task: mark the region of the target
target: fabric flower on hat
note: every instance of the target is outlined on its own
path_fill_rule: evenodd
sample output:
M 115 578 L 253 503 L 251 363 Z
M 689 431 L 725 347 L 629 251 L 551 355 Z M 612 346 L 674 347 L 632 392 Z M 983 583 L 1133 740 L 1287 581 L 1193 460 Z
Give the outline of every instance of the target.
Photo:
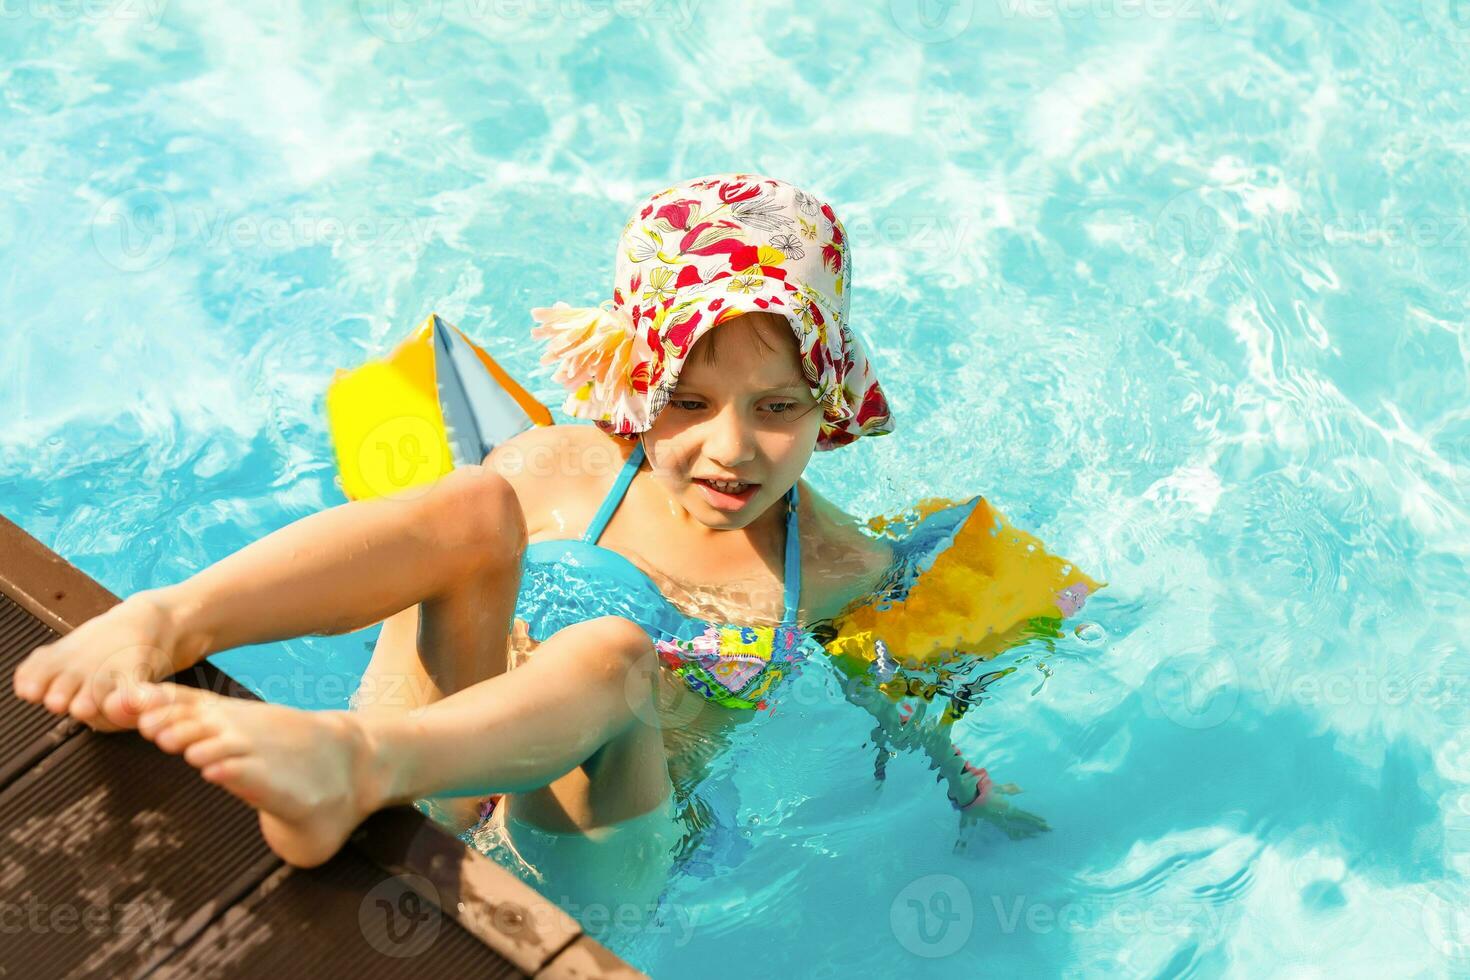
M 573 390 L 564 408 L 571 416 L 595 420 L 622 417 L 641 422 L 646 418 L 647 371 L 636 371 L 649 357 L 648 343 L 639 337 L 628 314 L 610 302 L 594 308 L 573 308 L 561 300 L 549 308 L 532 308 L 531 315 L 539 325 L 531 330 L 532 336 L 547 341 L 547 350 L 541 362 L 559 364 L 552 379 Z

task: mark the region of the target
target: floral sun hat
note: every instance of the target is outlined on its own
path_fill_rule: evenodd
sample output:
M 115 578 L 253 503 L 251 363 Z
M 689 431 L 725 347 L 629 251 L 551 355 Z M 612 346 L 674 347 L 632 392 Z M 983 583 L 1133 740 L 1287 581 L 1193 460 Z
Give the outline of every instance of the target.
M 572 417 L 594 420 L 604 431 L 627 438 L 647 430 L 666 404 L 692 347 L 705 332 L 735 314 L 765 311 L 785 315 L 797 338 L 804 375 L 824 414 L 816 449 L 829 450 L 863 437 L 892 431 L 891 410 L 872 370 L 863 345 L 848 323 L 851 270 L 850 245 L 842 225 L 830 205 L 786 182 L 760 175 L 736 173 L 706 176 L 666 188 L 641 201 L 624 227 L 619 241 L 612 298 L 593 308 L 574 308 L 563 302 L 532 310 L 533 336 L 548 341 L 543 363 L 559 365 L 553 377 L 571 391 L 562 409 Z

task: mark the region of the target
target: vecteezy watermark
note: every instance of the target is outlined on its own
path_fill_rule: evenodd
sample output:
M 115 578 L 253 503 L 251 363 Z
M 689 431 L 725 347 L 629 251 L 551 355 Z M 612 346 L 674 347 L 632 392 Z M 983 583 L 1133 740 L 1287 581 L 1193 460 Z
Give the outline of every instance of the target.
M 0 900 L 0 935 L 13 935 L 22 933 L 72 935 L 80 932 L 93 936 L 115 936 L 136 934 L 147 930 L 150 940 L 160 940 L 168 928 L 167 911 L 165 905 L 139 900 L 102 904 L 48 903 L 32 896 L 21 902 Z
M 653 659 L 642 659 L 631 665 L 625 676 L 624 695 L 632 713 L 643 724 L 666 731 L 685 727 L 711 709 L 710 703 L 683 681 L 668 674 Z
M 94 24 L 109 21 L 114 21 L 130 25 L 141 25 L 139 29 L 149 31 L 157 29 L 169 0 L 0 0 L 0 21 L 25 19 L 61 23 L 81 21 Z
M 1391 707 L 1414 706 L 1454 714 L 1463 710 L 1470 701 L 1470 674 L 1454 671 L 1431 673 L 1427 671 L 1410 675 L 1378 673 L 1360 663 L 1347 669 L 1332 671 L 1294 672 L 1284 667 L 1262 667 L 1259 672 L 1259 687 L 1271 706 L 1282 704 L 1340 706 L 1349 705 Z
M 1024 895 L 1012 897 L 993 895 L 990 900 L 1001 933 L 1012 934 L 1022 930 L 1036 935 L 1055 932 L 1099 934 L 1108 933 L 1121 936 L 1174 934 L 1182 929 L 1223 936 L 1223 914 L 1220 906 L 1207 902 L 1172 902 L 1165 900 L 1134 901 L 1126 900 L 1106 905 L 1074 901 L 1059 904 L 1031 901 Z
M 1298 707 L 1361 706 L 1384 708 L 1410 707 L 1436 713 L 1447 724 L 1460 727 L 1470 716 L 1470 670 L 1462 669 L 1454 658 L 1434 669 L 1410 673 L 1383 673 L 1359 663 L 1335 670 L 1319 668 L 1308 672 L 1286 666 L 1263 664 L 1245 672 L 1231 652 L 1216 650 L 1166 659 L 1152 673 L 1146 690 L 1159 714 L 1188 729 L 1214 728 L 1231 718 L 1247 689 L 1251 700 L 1269 709 L 1291 704 Z
M 1407 215 L 1359 212 L 1322 214 L 1295 213 L 1255 218 L 1251 226 L 1277 244 L 1302 249 L 1362 247 L 1373 248 L 1470 249 L 1470 213 L 1453 213 Z M 1173 263 L 1190 272 L 1208 272 L 1225 264 L 1237 248 L 1240 232 L 1246 225 L 1243 214 L 1230 191 L 1212 188 L 1195 188 L 1178 193 L 1160 210 L 1153 223 L 1155 244 Z
M 443 19 L 443 0 L 358 0 L 359 17 L 370 32 L 388 43 L 411 43 L 423 40 L 438 31 Z
M 1006 19 L 1122 21 L 1144 21 L 1200 22 L 1213 30 L 1219 30 L 1226 20 L 1226 4 L 1218 0 L 998 0 L 1002 17 Z
M 1153 226 L 1155 243 L 1171 262 L 1188 272 L 1197 273 L 1209 272 L 1226 263 L 1236 247 L 1239 229 L 1242 224 L 1240 212 L 1231 193 L 1213 188 L 1193 188 L 1178 193 L 1167 202 L 1156 217 Z
M 1225 722 L 1233 715 L 1240 696 L 1239 673 L 1234 657 L 1223 651 L 1211 651 L 1203 653 L 1181 655 L 1166 660 L 1157 666 L 1149 678 L 1148 693 L 1162 715 L 1182 727 L 1198 730 L 1213 728 Z
M 505 446 L 498 451 L 491 463 L 494 469 L 503 476 L 528 475 L 539 477 L 572 477 L 583 476 L 604 477 L 619 470 L 625 462 L 622 456 L 612 445 L 583 445 L 570 440 L 562 440 L 552 443 L 541 442 L 530 446 Z
M 1402 215 L 1358 213 L 1328 215 L 1298 214 L 1286 215 L 1269 222 L 1269 229 L 1278 241 L 1304 248 L 1360 246 L 1382 248 L 1470 248 L 1470 214 L 1439 214 L 1421 215 L 1411 218 Z
M 357 467 L 356 475 L 372 497 L 402 502 L 416 500 L 430 492 L 438 478 L 451 469 L 447 446 L 433 422 L 421 416 L 395 416 L 378 424 L 359 440 L 356 453 L 349 457 Z
M 899 30 L 920 43 L 931 44 L 944 43 L 955 39 L 965 32 L 973 20 L 976 0 L 889 0 L 890 17 Z
M 455 6 L 456 22 L 473 24 L 477 21 L 500 29 L 517 22 L 534 22 L 549 27 L 582 24 L 604 18 L 656 21 L 662 31 L 685 31 L 693 26 L 696 9 L 703 0 L 460 0 Z M 445 20 L 443 0 L 358 0 L 359 17 L 372 34 L 390 43 L 412 43 L 425 40 L 440 30 Z
M 91 221 L 94 245 L 104 260 L 124 272 L 140 272 L 153 268 L 165 260 L 181 242 L 212 251 L 235 251 L 254 248 L 281 250 L 323 246 L 359 251 L 384 248 L 421 252 L 436 236 L 438 218 L 368 214 L 309 213 L 244 215 L 226 210 L 176 205 L 161 189 L 139 186 L 104 200 Z
M 1466 905 L 1470 898 L 1463 889 L 1455 890 L 1444 886 L 1440 891 L 1433 891 L 1421 901 L 1421 924 L 1432 948 L 1461 967 L 1470 961 L 1470 905 Z
M 361 933 L 370 946 L 386 956 L 401 958 L 416 956 L 428 949 L 438 934 L 442 917 L 439 905 L 439 894 L 432 881 L 415 874 L 399 874 L 383 880 L 369 890 L 360 904 L 358 920 Z
M 896 894 L 890 905 L 890 926 L 895 937 L 903 948 L 919 957 L 934 959 L 952 955 L 961 949 L 969 939 L 974 925 L 974 906 L 972 894 L 963 881 L 953 875 L 933 874 L 912 881 Z
M 549 895 L 527 906 L 509 902 L 501 903 L 495 907 L 489 921 L 490 926 L 503 935 L 513 939 L 519 936 L 541 936 L 558 931 L 567 915 L 573 916 L 593 938 L 605 937 L 610 930 L 627 936 L 635 934 L 665 936 L 660 944 L 681 947 L 689 943 L 695 932 L 698 910 L 677 902 L 665 903 L 620 902 L 616 903 L 578 902 L 563 894 L 554 902 Z
M 94 216 L 91 229 L 94 245 L 103 259 L 123 272 L 142 272 L 157 266 L 172 252 L 177 239 L 177 218 L 170 200 L 161 191 L 150 188 L 135 188 L 110 198 L 102 204 Z
M 1470 44 L 1470 0 L 1422 0 L 1422 8 L 1426 19 L 1436 31 L 1453 42 Z
M 697 911 L 681 903 L 669 904 L 625 902 L 613 904 L 592 902 L 580 903 L 564 898 L 560 905 L 566 912 L 576 918 L 594 938 L 614 932 L 624 935 L 653 935 L 670 937 L 664 944 L 679 947 L 687 945 L 693 937 L 696 925 Z
M 951 214 L 923 214 L 904 216 L 893 215 L 874 220 L 861 217 L 844 223 L 844 229 L 851 243 L 864 252 L 873 245 L 899 247 L 910 253 L 928 253 L 938 255 L 952 255 L 964 249 L 969 243 L 972 232 L 972 221 L 968 216 Z

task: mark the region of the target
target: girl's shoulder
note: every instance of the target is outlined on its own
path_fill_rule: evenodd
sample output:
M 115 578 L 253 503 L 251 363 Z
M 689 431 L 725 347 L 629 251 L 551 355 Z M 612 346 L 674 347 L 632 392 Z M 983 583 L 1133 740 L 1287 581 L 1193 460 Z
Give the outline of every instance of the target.
M 516 492 L 526 519 L 528 534 L 534 538 L 539 531 L 568 529 L 551 527 L 558 514 L 594 509 L 637 444 L 614 437 L 589 424 L 554 424 L 529 428 L 493 448 L 483 462 L 506 480 Z
M 811 532 L 804 546 L 804 585 L 811 597 L 808 605 L 813 618 L 824 619 L 833 618 L 850 606 L 866 601 L 880 588 L 896 558 L 891 539 L 872 536 L 864 530 L 867 523 L 847 513 L 802 481 L 801 490 L 803 504 L 809 507 Z

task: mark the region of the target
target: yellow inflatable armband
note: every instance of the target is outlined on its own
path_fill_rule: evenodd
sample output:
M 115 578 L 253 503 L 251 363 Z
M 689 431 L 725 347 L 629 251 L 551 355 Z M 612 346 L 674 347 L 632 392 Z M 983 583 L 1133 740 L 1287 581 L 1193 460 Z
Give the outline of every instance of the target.
M 552 425 L 551 414 L 486 353 L 456 328 L 433 313 L 387 357 L 335 374 L 326 394 L 326 412 L 344 493 L 351 501 L 384 496 L 437 480 L 456 466 L 480 463 L 491 448 L 532 425 Z
M 1087 596 L 1104 586 L 1063 558 L 1050 554 L 1035 536 L 1015 528 L 981 496 L 962 503 L 933 498 L 921 501 L 911 510 L 919 522 L 908 537 L 914 537 L 928 520 L 954 519 L 971 508 L 945 548 L 949 533 L 942 531 L 938 544 L 944 549 L 920 562 L 918 572 L 904 598 L 890 602 L 876 601 L 849 611 L 835 621 L 837 637 L 826 647 L 847 673 L 865 671 L 880 655 L 880 641 L 894 664 L 911 668 L 933 667 L 963 656 L 990 657 L 1037 634 L 1049 621 L 1053 627 L 1079 610 Z M 869 530 L 899 539 L 892 527 L 898 520 L 880 516 L 869 521 Z

